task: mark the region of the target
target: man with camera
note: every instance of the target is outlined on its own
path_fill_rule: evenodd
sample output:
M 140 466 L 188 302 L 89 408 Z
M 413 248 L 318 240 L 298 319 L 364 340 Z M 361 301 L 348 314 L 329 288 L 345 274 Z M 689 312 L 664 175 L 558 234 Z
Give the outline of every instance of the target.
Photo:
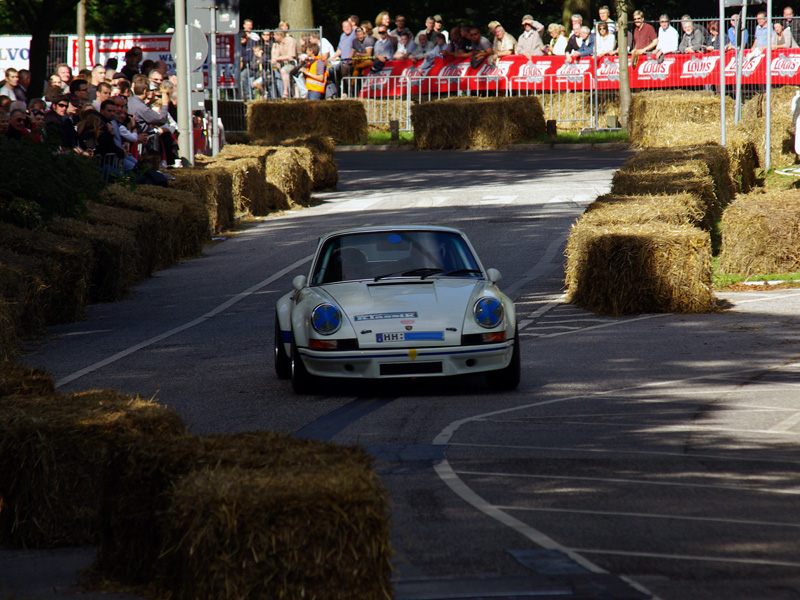
M 159 88 L 151 89 L 151 82 L 143 75 L 134 76 L 132 88 L 133 93 L 128 99 L 128 114 L 135 119 L 137 131 L 151 136 L 146 147 L 146 153 L 153 155 L 160 155 L 162 144 L 171 149 L 174 145 L 171 132 L 166 128 L 171 100 L 169 92 L 161 92 Z M 152 107 L 148 104 L 148 100 L 152 103 Z

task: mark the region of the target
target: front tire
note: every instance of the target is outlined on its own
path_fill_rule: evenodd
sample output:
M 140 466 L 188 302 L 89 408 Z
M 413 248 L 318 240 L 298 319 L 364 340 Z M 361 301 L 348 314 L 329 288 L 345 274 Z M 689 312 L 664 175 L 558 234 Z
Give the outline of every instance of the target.
M 274 365 L 276 374 L 278 378 L 283 380 L 290 379 L 292 374 L 291 360 L 286 352 L 279 320 L 276 313 L 275 318 L 274 353 Z
M 517 388 L 520 382 L 521 373 L 520 340 L 518 333 L 514 343 L 511 360 L 508 366 L 497 371 L 493 371 L 486 374 L 486 380 L 488 385 L 492 390 L 501 391 L 511 391 Z
M 296 345 L 294 338 L 292 338 L 291 357 L 291 379 L 293 391 L 298 394 L 309 394 L 316 390 L 317 378 L 308 372 L 303 362 Z

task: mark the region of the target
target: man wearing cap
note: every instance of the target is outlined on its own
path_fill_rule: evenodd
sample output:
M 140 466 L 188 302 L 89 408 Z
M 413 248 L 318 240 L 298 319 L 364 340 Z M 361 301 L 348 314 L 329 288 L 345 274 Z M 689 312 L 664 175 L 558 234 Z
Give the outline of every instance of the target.
M 444 35 L 447 43 L 450 41 L 449 36 L 447 30 L 443 28 L 443 20 L 441 16 L 437 14 L 433 16 L 434 24 L 434 29 L 435 33 L 440 33 Z
M 517 54 L 526 56 L 529 60 L 533 56 L 540 56 L 545 54 L 544 44 L 540 34 L 535 27 L 535 21 L 531 15 L 525 15 L 522 20 L 522 25 L 524 30 L 517 41 L 517 45 L 515 51 Z
M 513 54 L 517 43 L 515 38 L 510 34 L 506 32 L 502 25 L 498 23 L 494 30 L 493 51 L 495 60 Z

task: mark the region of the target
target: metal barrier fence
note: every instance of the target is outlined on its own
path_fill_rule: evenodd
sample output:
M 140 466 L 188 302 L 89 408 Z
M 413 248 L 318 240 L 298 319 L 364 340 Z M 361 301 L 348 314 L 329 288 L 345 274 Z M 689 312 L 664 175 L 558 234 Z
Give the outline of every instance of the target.
M 510 96 L 514 95 L 535 96 L 541 100 L 546 120 L 555 120 L 563 125 L 590 126 L 594 124 L 594 110 L 593 77 L 590 72 L 573 76 L 569 81 L 555 75 L 511 79 L 504 76 L 434 76 L 406 75 L 394 76 L 377 74 L 367 77 L 348 77 L 340 80 L 340 97 L 357 99 L 363 102 L 369 125 L 387 125 L 392 121 L 398 121 L 401 130 L 411 130 L 411 106 L 415 104 L 459 96 Z

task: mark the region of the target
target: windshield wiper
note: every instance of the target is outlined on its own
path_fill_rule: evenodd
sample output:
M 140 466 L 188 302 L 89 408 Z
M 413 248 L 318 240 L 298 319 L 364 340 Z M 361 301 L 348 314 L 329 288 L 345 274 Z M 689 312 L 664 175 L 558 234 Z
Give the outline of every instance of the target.
M 444 276 L 467 275 L 470 274 L 478 275 L 482 275 L 482 271 L 475 269 L 471 269 L 465 268 L 463 269 L 459 269 L 451 271 L 444 273 Z
M 419 268 L 410 270 L 395 272 L 377 276 L 373 279 L 376 282 L 384 278 L 395 276 L 420 276 L 422 280 L 429 276 L 443 272 L 443 269 L 439 268 Z

